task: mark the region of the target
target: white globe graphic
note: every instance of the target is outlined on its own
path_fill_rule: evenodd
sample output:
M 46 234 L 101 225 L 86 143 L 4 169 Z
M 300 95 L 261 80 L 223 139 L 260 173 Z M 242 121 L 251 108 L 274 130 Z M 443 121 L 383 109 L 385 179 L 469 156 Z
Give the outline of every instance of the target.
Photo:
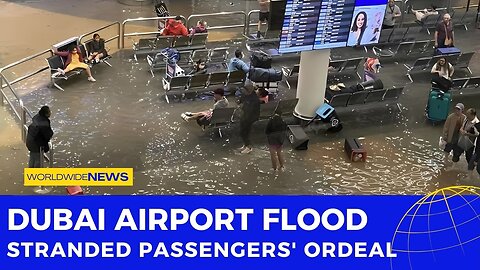
M 477 269 L 480 256 L 480 188 L 471 186 L 455 186 L 441 189 L 425 196 L 410 208 L 399 223 L 392 240 L 392 251 L 397 254 L 397 258 L 391 259 L 391 269 L 397 270 L 434 269 L 449 269 L 447 265 L 465 266 L 469 269 Z

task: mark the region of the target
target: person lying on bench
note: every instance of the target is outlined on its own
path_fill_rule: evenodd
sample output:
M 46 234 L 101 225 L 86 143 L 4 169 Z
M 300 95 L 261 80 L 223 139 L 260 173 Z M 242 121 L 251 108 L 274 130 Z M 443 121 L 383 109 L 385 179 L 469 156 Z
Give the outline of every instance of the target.
M 87 44 L 90 46 L 87 48 L 90 54 L 88 58 L 88 61 L 92 63 L 98 63 L 102 58 L 107 56 L 108 54 L 105 48 L 105 40 L 99 37 L 101 36 L 97 33 L 96 32 L 93 36 L 93 40 Z
M 93 78 L 89 65 L 88 65 L 83 62 L 83 58 L 78 47 L 75 46 L 70 49 L 70 51 L 54 51 L 54 54 L 61 56 L 66 58 L 64 69 L 58 68 L 57 71 L 62 74 L 64 74 L 68 72 L 77 68 L 85 69 L 88 75 L 88 80 L 92 82 L 93 82 L 97 81 Z
M 193 112 L 186 112 L 181 114 L 181 118 L 186 121 L 196 120 L 199 125 L 202 126 L 206 126 L 210 124 L 210 120 L 212 116 L 214 110 L 218 108 L 224 108 L 228 107 L 229 103 L 227 99 L 225 98 L 224 93 L 224 89 L 222 88 L 218 88 L 213 91 L 214 93 L 214 100 L 215 102 L 212 109 L 211 109 L 204 111 L 192 113 Z
M 417 21 L 422 22 L 429 16 L 434 15 L 438 15 L 437 6 L 436 6 L 432 4 L 431 7 L 432 8 L 426 8 L 422 10 L 414 10 L 412 5 L 408 6 L 407 9 L 407 13 L 411 13 L 415 15 L 417 20 Z

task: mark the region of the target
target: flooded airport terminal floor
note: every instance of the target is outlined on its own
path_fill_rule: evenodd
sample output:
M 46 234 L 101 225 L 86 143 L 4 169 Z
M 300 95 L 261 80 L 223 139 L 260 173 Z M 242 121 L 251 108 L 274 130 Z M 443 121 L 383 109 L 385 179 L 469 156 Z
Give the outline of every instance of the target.
M 237 124 L 224 130 L 222 139 L 212 130 L 203 131 L 196 123 L 186 123 L 180 117 L 181 112 L 206 110 L 212 106 L 211 98 L 166 102 L 161 80 L 163 70 L 152 77 L 144 57 L 134 60 L 131 47 L 116 51 L 116 41 L 108 44 L 112 49 L 111 67 L 97 64 L 92 70 L 97 82 L 90 83 L 84 74 L 60 83 L 65 92 L 49 87 L 49 70 L 14 85 L 15 89 L 28 109 L 35 112 L 45 103 L 52 108 L 52 127 L 54 131 L 54 167 L 134 167 L 136 185 L 127 188 L 85 187 L 86 194 L 424 194 L 442 187 L 463 184 L 479 185 L 480 181 L 478 174 L 469 174 L 464 157 L 457 165 L 443 163 L 443 152 L 438 146 L 438 139 L 442 132 L 442 124 L 433 125 L 425 120 L 424 111 L 430 86 L 427 76 L 417 75 L 411 85 L 405 74 L 404 59 L 385 59 L 379 76 L 386 86 L 405 86 L 405 91 L 399 102 L 401 111 L 395 104 L 360 108 L 338 111 L 345 129 L 337 133 L 327 133 L 323 130 L 306 129 L 310 139 L 308 151 L 293 150 L 287 141 L 285 145 L 286 171 L 273 173 L 265 135 L 266 120 L 255 123 L 252 131 L 253 153 L 241 154 L 237 149 L 242 146 Z M 102 10 L 87 15 L 87 8 L 82 5 L 53 0 L 42 3 L 35 1 L 0 1 L 0 67 L 46 49 L 58 41 L 93 30 L 111 22 L 132 18 L 153 16 L 152 7 L 123 5 L 113 1 L 84 1 L 99 5 Z M 7 105 L 0 107 L 0 194 L 33 194 L 32 188 L 23 186 L 23 168 L 27 165 L 28 153 L 20 138 L 20 125 Z M 176 14 L 186 15 L 212 12 L 212 7 L 219 11 L 244 10 L 257 9 L 256 1 L 170 1 L 171 10 Z M 468 30 L 456 28 L 456 46 L 465 51 L 476 51 L 470 65 L 473 75 L 480 75 L 480 30 L 472 27 Z M 245 40 L 240 36 L 226 32 L 212 33 L 216 39 L 207 43 L 207 48 L 230 47 L 230 56 L 236 47 L 245 50 Z M 349 162 L 343 148 L 346 137 L 358 137 L 368 152 L 367 162 Z M 452 104 L 463 102 L 467 108 L 480 108 L 480 88 L 453 95 Z M 344 48 L 332 50 L 332 59 L 366 55 L 363 49 Z M 290 89 L 281 81 L 276 99 L 295 98 L 295 86 Z M 296 55 L 285 59 L 274 59 L 273 67 L 291 66 L 300 60 Z M 29 15 L 40 20 L 34 31 L 25 25 L 33 23 L 22 20 L 21 15 Z M 61 33 L 53 31 L 55 24 L 72 21 L 72 27 Z M 356 81 L 351 75 L 338 78 L 348 86 Z M 8 26 L 16 24 L 17 32 L 31 31 L 32 35 L 18 34 Z M 457 70 L 455 76 L 462 77 L 470 75 L 464 70 Z M 50 194 L 64 194 L 64 188 L 54 188 Z M 80 14 L 67 14 L 73 6 Z M 229 96 L 230 104 L 235 104 L 235 97 Z M 56 19 L 48 18 L 58 13 Z

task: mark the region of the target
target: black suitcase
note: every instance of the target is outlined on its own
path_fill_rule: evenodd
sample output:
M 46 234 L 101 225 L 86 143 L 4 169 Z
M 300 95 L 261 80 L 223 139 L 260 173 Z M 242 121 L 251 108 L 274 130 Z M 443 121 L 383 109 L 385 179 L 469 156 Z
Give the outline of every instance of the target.
M 365 161 L 366 159 L 367 152 L 366 151 L 358 140 L 359 139 L 353 138 L 346 138 L 345 141 L 344 147 L 345 151 L 349 157 L 350 160 L 355 162 L 358 161 Z
M 282 72 L 278 70 L 276 70 L 272 68 L 269 69 L 259 68 L 250 67 L 249 74 L 249 80 L 253 81 L 254 82 L 274 82 L 281 81 L 282 79 Z
M 271 68 L 272 61 L 272 57 L 261 52 L 253 52 L 250 58 L 251 62 L 251 66 L 259 68 L 264 68 L 268 69 Z
M 295 150 L 306 150 L 308 149 L 308 145 L 309 139 L 307 135 L 302 127 L 298 125 L 288 125 L 287 133 L 287 137 L 290 142 Z

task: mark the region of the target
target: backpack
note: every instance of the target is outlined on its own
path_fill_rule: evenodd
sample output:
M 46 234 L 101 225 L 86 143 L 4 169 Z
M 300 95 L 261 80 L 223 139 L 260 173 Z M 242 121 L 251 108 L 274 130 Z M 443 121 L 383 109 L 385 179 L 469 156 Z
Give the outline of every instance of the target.
M 262 52 L 253 52 L 250 58 L 251 62 L 252 67 L 263 68 L 269 69 L 270 67 L 271 69 L 272 57 Z
M 172 48 L 166 48 L 161 51 L 161 52 L 167 59 L 168 63 L 171 64 L 176 64 L 180 59 L 180 55 L 178 51 Z

